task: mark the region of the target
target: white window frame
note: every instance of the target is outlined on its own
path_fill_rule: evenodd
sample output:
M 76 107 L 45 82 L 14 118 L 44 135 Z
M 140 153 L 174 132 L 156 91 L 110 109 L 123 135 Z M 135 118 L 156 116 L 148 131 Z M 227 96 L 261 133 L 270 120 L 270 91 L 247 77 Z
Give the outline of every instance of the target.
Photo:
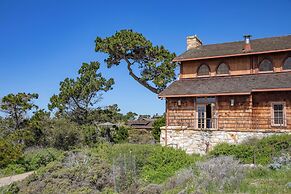
M 271 126 L 278 127 L 285 127 L 287 125 L 286 116 L 286 103 L 284 102 L 271 102 Z M 276 124 L 275 122 L 274 109 L 274 105 L 282 105 L 283 107 L 283 124 Z

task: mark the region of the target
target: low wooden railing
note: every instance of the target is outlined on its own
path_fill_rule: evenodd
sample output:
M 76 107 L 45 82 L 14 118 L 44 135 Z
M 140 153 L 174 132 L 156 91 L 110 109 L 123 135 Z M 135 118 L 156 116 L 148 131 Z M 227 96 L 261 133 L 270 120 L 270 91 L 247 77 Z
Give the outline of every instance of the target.
M 277 128 L 284 129 L 291 129 L 291 118 L 280 119 L 268 118 L 258 118 L 236 117 L 228 118 L 230 117 L 226 118 L 198 119 L 172 119 L 168 120 L 168 126 L 183 126 L 200 129 L 273 129 Z

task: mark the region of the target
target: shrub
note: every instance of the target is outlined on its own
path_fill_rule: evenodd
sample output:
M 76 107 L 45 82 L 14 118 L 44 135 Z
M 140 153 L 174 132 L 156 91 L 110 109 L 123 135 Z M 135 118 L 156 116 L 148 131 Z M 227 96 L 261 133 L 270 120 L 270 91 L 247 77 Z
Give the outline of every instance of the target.
M 115 129 L 113 135 L 114 144 L 115 143 L 123 143 L 127 141 L 128 139 L 128 127 L 124 126 L 120 126 L 116 128 Z
M 240 159 L 241 162 L 246 163 L 253 163 L 254 159 L 254 147 L 250 145 L 240 144 L 236 145 L 232 144 L 222 143 L 214 147 L 214 148 L 209 154 L 216 157 L 221 156 L 233 156 L 238 159 Z
M 149 145 L 117 144 L 112 147 L 110 155 L 111 160 L 113 160 L 121 155 L 122 156 L 126 156 L 131 157 L 132 155 L 135 159 L 136 171 L 140 178 L 141 177 L 143 181 L 150 183 L 161 183 L 171 176 L 175 174 L 176 171 L 192 164 L 200 158 L 194 155 L 189 155 L 185 153 L 185 151 L 179 149 L 175 149 L 170 147 L 163 147 L 159 145 Z
M 274 157 L 272 162 L 269 166 L 270 169 L 272 169 L 276 170 L 281 168 L 282 166 L 289 165 L 291 166 L 291 157 L 289 153 L 282 153 L 281 156 L 277 157 Z
M 45 149 L 36 149 L 25 153 L 23 160 L 24 163 L 27 171 L 35 170 L 43 166 L 45 166 L 49 163 L 58 159 L 61 157 L 62 157 L 62 152 L 53 148 L 47 148 Z
M 166 125 L 166 123 L 165 116 L 164 116 L 160 118 L 159 118 L 154 121 L 153 126 L 152 134 L 154 138 L 157 142 L 160 142 L 161 127 Z
M 153 183 L 161 183 L 171 176 L 175 174 L 176 171 L 180 169 L 188 166 L 194 163 L 196 159 L 196 158 L 187 154 L 186 153 L 186 152 L 179 149 L 176 149 L 168 147 L 156 146 L 156 147 L 153 153 L 147 159 L 148 162 L 143 167 L 141 176 L 145 181 Z
M 154 144 L 155 142 L 155 140 L 151 133 L 152 132 L 150 132 L 145 129 L 130 129 L 129 132 L 128 142 L 130 143 L 137 144 Z
M 224 143 L 218 145 L 214 147 L 214 148 L 210 153 L 210 155 L 215 156 L 220 156 L 224 155 L 229 156 L 233 156 L 241 161 L 241 162 L 246 163 L 269 164 L 272 160 L 273 157 L 278 156 L 283 152 L 291 152 L 291 135 L 285 134 L 287 135 L 275 135 L 264 138 L 260 140 L 256 140 L 252 139 L 250 142 L 246 142 L 243 144 L 236 144 L 236 145 Z
M 56 119 L 49 129 L 45 130 L 46 141 L 50 146 L 58 149 L 67 150 L 74 148 L 81 143 L 81 131 L 80 126 L 65 119 Z
M 138 179 L 137 174 L 135 157 L 132 155 L 120 155 L 120 156 L 115 159 L 114 159 L 112 167 L 113 169 L 113 174 L 114 182 L 116 190 L 118 193 L 131 189 L 131 190 L 137 187 L 137 181 Z
M 0 177 L 3 176 L 7 176 L 11 175 L 20 174 L 26 172 L 26 169 L 24 165 L 15 163 L 11 163 L 13 164 L 9 164 L 5 167 L 6 168 L 0 169 Z
M 139 192 L 139 194 L 161 194 L 162 192 L 162 186 L 155 184 L 151 184 L 147 185 L 144 189 L 143 187 Z
M 34 149 L 27 151 L 20 157 L 16 160 L 13 161 L 4 168 L 0 170 L 0 175 L 5 176 L 13 175 L 23 173 L 25 172 L 39 169 L 41 167 L 45 166 L 51 162 L 61 158 L 64 154 L 60 151 L 52 148 L 47 148 L 45 149 Z
M 82 126 L 82 141 L 84 145 L 93 146 L 97 144 L 100 140 L 100 139 L 99 135 L 95 126 L 85 125 L 87 126 Z
M 7 138 L 9 139 L 16 144 L 17 144 L 23 147 L 24 148 L 28 147 L 33 145 L 35 141 L 32 131 L 28 129 L 20 129 L 22 130 L 17 130 L 9 134 Z
M 14 145 L 11 141 L 3 139 L 0 139 L 0 168 L 2 168 L 6 166 L 11 163 L 15 162 L 16 161 L 20 158 L 22 154 L 22 150 L 20 146 L 18 145 Z
M 194 173 L 193 169 L 189 167 L 190 168 L 187 168 L 177 171 L 175 175 L 168 179 L 166 183 L 164 185 L 164 189 L 167 190 L 171 190 L 177 187 L 185 187 L 188 182 L 194 181 Z
M 124 126 L 115 126 L 113 127 L 99 127 L 100 132 L 100 136 L 106 141 L 112 143 L 123 143 L 127 142 L 128 136 L 128 127 Z
M 0 193 L 10 194 L 14 194 L 19 193 L 20 190 L 17 184 L 18 183 L 13 183 L 9 185 L 8 186 L 0 188 Z
M 36 175 L 30 177 L 23 182 L 19 185 L 20 193 L 97 193 L 102 191 L 107 188 L 113 188 L 112 170 L 110 165 L 105 161 L 101 158 L 93 154 L 87 153 L 87 150 L 83 151 L 74 150 L 74 151 L 66 152 L 62 158 L 50 163 L 45 167 L 40 169 Z
M 195 187 L 199 190 L 204 192 L 219 191 L 221 192 L 225 190 L 232 191 L 238 188 L 239 184 L 243 180 L 244 176 L 244 170 L 243 166 L 239 162 L 239 161 L 227 156 L 223 156 L 215 158 L 206 161 L 197 163 L 198 172 L 198 176 L 196 178 L 197 183 Z

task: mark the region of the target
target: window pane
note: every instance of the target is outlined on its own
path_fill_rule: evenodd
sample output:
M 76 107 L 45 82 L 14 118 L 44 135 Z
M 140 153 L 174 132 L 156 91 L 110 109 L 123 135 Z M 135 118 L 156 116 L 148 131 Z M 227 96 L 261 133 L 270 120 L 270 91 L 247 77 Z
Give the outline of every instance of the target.
M 283 67 L 284 70 L 288 70 L 286 69 L 291 70 L 291 57 L 288 57 L 285 61 Z
M 200 66 L 198 70 L 198 76 L 207 75 L 209 75 L 209 67 L 206 65 L 204 64 Z
M 283 104 L 274 104 L 273 107 L 273 116 L 274 116 L 273 120 L 275 125 L 283 125 L 284 123 L 284 108 Z
M 229 70 L 228 66 L 224 63 L 222 63 L 218 66 L 217 70 L 217 74 L 229 74 Z
M 273 71 L 273 66 L 270 60 L 265 59 L 260 63 L 259 67 L 259 71 Z
M 275 111 L 279 110 L 280 111 L 281 110 L 282 112 L 283 108 L 283 105 L 281 104 L 275 104 L 274 106 L 274 110 L 277 110 Z

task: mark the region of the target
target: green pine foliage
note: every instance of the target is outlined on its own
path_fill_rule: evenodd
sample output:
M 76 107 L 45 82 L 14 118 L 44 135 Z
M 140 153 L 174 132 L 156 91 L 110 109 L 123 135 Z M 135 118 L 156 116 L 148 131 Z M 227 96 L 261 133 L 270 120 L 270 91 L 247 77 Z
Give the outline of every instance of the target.
M 157 93 L 161 92 L 167 85 L 175 79 L 175 69 L 177 65 L 176 63 L 172 61 L 176 55 L 168 50 L 163 46 L 155 46 L 140 33 L 135 32 L 131 30 L 120 30 L 113 35 L 105 38 L 97 37 L 95 41 L 96 44 L 95 49 L 96 52 L 104 53 L 109 56 L 105 59 L 108 68 L 124 64 L 129 73 L 132 78 L 140 84 L 145 87 L 152 92 Z

